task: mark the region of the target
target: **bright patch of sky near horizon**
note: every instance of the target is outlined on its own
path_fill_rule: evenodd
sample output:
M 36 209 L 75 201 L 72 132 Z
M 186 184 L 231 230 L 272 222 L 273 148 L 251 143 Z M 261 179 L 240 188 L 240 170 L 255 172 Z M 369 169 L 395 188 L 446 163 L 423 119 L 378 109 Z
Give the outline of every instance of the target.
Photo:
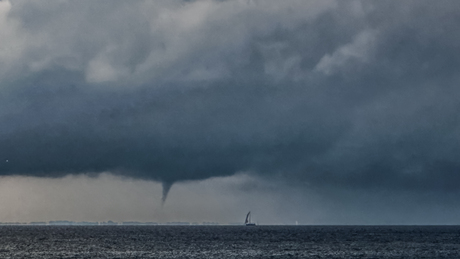
M 247 211 L 252 211 L 254 221 L 260 224 L 271 225 L 284 224 L 293 225 L 297 222 L 301 224 L 456 224 L 459 205 L 455 195 L 451 195 L 441 202 L 434 193 L 426 193 L 421 197 L 410 192 L 389 192 L 383 191 L 370 194 L 358 191 L 340 190 L 333 194 L 313 189 L 307 191 L 283 184 L 275 184 L 240 173 L 230 177 L 214 178 L 197 182 L 186 182 L 175 184 L 164 206 L 161 205 L 161 183 L 123 178 L 104 173 L 96 177 L 89 177 L 84 175 L 70 176 L 55 179 L 27 177 L 2 177 L 0 183 L 0 222 L 28 222 L 61 220 L 82 221 L 131 221 L 164 223 L 171 222 L 188 222 L 192 223 L 215 222 L 222 224 L 242 224 Z

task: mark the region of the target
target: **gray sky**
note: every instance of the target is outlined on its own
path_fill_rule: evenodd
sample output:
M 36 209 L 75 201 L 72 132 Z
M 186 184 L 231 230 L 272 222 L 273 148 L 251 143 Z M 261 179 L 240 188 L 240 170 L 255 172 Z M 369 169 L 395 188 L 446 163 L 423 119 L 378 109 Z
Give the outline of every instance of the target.
M 178 220 L 235 222 L 248 210 L 256 210 L 260 221 L 268 223 L 291 223 L 297 220 L 306 224 L 445 224 L 460 223 L 457 202 L 460 165 L 459 124 L 460 84 L 460 34 L 458 30 L 460 5 L 457 1 L 439 1 L 435 6 L 429 1 L 255 1 L 11 1 L 0 1 L 0 173 L 9 187 L 2 188 L 0 220 L 22 220 L 66 218 L 77 220 L 100 220 L 107 218 L 119 220 L 171 221 Z M 165 205 L 161 207 L 161 185 L 172 188 Z

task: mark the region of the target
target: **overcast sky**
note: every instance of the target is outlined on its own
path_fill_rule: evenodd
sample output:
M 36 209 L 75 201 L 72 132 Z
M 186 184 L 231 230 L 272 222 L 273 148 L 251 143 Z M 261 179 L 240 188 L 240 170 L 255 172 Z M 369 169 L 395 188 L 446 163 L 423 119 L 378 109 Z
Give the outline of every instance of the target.
M 341 1 L 329 0 L 307 1 L 248 0 L 240 1 L 40 1 L 2 0 L 0 4 L 0 175 L 0 221 L 27 221 L 64 219 L 81 220 L 204 221 L 237 222 L 251 209 L 260 222 L 271 224 L 299 222 L 305 224 L 460 224 L 460 117 L 460 15 L 460 4 L 457 0 L 432 2 L 423 0 L 391 1 Z M 160 205 L 171 187 L 166 203 Z

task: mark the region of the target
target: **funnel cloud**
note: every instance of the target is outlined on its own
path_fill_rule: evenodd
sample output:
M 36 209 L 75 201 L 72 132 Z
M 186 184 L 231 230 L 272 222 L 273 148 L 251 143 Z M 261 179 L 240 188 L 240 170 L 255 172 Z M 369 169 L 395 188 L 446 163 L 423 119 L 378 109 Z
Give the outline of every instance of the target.
M 0 174 L 55 178 L 69 175 L 110 173 L 124 177 L 157 181 L 163 184 L 163 204 L 173 183 L 229 176 L 243 171 L 268 181 L 280 182 L 300 188 L 357 189 L 364 193 L 378 190 L 424 192 L 446 195 L 456 192 L 460 176 L 460 126 L 458 118 L 460 107 L 460 61 L 459 2 L 446 0 L 433 5 L 431 1 L 257 1 L 40 1 L 0 0 L 0 162 Z
M 168 194 L 172 186 L 172 183 L 163 182 L 162 185 L 162 195 L 161 202 L 162 200 L 162 204 L 163 206 L 165 202 Z

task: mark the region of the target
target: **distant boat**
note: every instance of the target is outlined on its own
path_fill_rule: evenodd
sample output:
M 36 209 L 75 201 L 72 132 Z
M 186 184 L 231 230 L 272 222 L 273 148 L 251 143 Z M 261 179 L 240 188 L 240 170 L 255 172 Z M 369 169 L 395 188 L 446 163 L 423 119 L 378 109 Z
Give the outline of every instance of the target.
M 248 226 L 256 226 L 256 224 L 251 222 L 251 212 L 249 211 L 246 217 L 245 221 L 245 225 Z

